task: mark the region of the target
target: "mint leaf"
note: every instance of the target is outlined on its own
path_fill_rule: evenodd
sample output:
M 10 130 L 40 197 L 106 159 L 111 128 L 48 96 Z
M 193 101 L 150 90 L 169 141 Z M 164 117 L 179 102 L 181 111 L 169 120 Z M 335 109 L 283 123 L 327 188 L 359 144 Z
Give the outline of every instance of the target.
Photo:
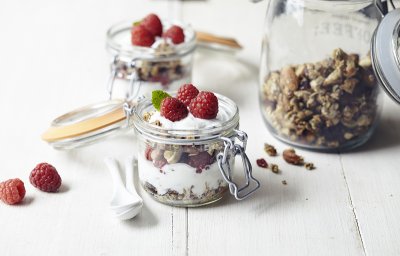
M 169 94 L 161 90 L 156 90 L 152 92 L 152 103 L 156 110 L 160 111 L 160 108 L 161 102 L 164 98 L 171 97 Z
M 136 26 L 141 25 L 139 24 L 143 21 L 141 20 L 137 21 L 136 21 L 132 23 L 132 26 Z

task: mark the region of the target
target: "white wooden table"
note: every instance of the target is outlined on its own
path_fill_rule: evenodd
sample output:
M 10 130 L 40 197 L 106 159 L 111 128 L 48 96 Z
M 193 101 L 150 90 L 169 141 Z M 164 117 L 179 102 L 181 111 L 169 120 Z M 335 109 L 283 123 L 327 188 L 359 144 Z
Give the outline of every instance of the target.
M 273 139 L 263 124 L 258 106 L 257 77 L 262 27 L 267 3 L 252 4 L 245 0 L 234 2 L 229 0 L 189 1 L 179 8 L 171 9 L 166 1 L 134 0 L 94 1 L 49 0 L 23 1 L 3 0 L 0 4 L 0 112 L 1 119 L 0 138 L 0 180 L 18 177 L 25 182 L 27 194 L 22 205 L 14 206 L 0 204 L 0 255 L 264 255 L 400 255 L 400 125 L 399 108 L 386 97 L 381 123 L 372 139 L 364 146 L 350 153 L 340 154 L 327 154 L 299 151 L 306 159 L 315 163 L 318 168 L 313 171 L 284 164 L 281 158 L 271 159 L 263 152 L 263 142 L 271 142 L 281 151 L 287 146 Z M 84 148 L 67 152 L 54 150 L 39 138 L 54 117 L 76 107 L 106 99 L 105 85 L 109 70 L 108 65 L 109 58 L 105 50 L 105 30 L 112 24 L 120 20 L 141 17 L 150 11 L 167 17 L 171 12 L 192 23 L 195 28 L 238 38 L 245 48 L 236 58 L 197 53 L 193 81 L 200 87 L 223 93 L 237 102 L 241 112 L 241 128 L 249 134 L 248 155 L 253 163 L 261 156 L 281 165 L 282 173 L 278 175 L 253 165 L 255 176 L 262 182 L 262 188 L 248 200 L 237 202 L 231 197 L 213 206 L 195 209 L 174 208 L 156 203 L 141 190 L 146 204 L 142 214 L 131 221 L 122 222 L 112 217 L 108 207 L 112 189 L 109 175 L 103 162 L 104 157 L 110 155 L 123 159 L 135 151 L 131 133 Z M 29 184 L 29 173 L 36 164 L 45 161 L 58 167 L 64 184 L 59 193 L 49 194 L 40 192 Z

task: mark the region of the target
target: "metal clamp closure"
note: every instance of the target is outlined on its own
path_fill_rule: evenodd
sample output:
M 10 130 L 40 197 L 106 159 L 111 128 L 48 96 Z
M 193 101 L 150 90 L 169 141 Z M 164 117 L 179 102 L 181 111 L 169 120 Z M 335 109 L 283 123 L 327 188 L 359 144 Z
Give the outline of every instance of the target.
M 388 12 L 388 2 L 389 2 L 392 8 L 395 9 L 396 9 L 395 4 L 394 6 L 393 0 L 387 0 L 389 1 L 383 0 L 374 0 L 374 4 L 375 6 L 378 10 L 381 15 L 382 19 Z
M 140 59 L 136 58 L 134 58 L 129 62 L 128 67 L 129 65 L 128 70 L 131 70 L 131 75 L 129 83 L 129 86 L 126 95 L 126 100 L 131 100 L 137 97 L 138 96 L 141 84 L 137 71 L 136 66 L 136 62 Z M 114 83 L 117 76 L 120 71 L 120 59 L 118 55 L 115 55 L 112 62 L 111 71 L 107 84 L 107 91 L 109 96 L 109 100 L 111 100 L 113 95 Z
M 255 192 L 260 186 L 260 182 L 252 176 L 252 166 L 245 152 L 247 141 L 247 134 L 244 132 L 239 130 L 235 130 L 235 134 L 230 137 L 220 137 L 224 142 L 225 147 L 223 152 L 219 153 L 217 156 L 217 160 L 220 171 L 223 177 L 229 186 L 230 192 L 237 200 L 242 200 L 246 198 Z M 232 175 L 232 171 L 230 163 L 231 157 L 235 157 L 236 155 L 240 155 L 242 161 L 244 174 L 246 179 L 246 183 L 241 187 L 237 186 L 239 185 L 233 181 Z M 235 143 L 235 138 L 238 138 L 242 143 L 242 145 Z M 256 185 L 252 185 L 253 182 Z

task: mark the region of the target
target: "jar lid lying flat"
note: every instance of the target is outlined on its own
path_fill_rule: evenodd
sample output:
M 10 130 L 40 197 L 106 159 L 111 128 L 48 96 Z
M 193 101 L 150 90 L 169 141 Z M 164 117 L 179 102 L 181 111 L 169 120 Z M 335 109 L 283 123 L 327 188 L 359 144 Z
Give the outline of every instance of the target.
M 128 123 L 124 109 L 124 101 L 120 100 L 111 100 L 93 104 L 74 110 L 56 118 L 52 122 L 50 127 L 42 134 L 42 139 L 57 149 L 70 149 L 90 144 L 114 133 L 128 126 Z
M 400 9 L 395 9 L 384 16 L 384 17 L 377 28 L 372 39 L 371 46 L 371 58 L 373 67 L 377 78 L 384 89 L 391 98 L 400 104 L 400 37 Z

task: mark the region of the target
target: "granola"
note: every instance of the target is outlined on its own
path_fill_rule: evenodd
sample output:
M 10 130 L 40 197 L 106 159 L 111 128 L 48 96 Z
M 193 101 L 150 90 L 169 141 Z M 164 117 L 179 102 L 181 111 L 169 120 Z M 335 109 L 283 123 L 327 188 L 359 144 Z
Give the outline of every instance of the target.
M 331 57 L 318 62 L 287 66 L 280 70 L 271 72 L 267 77 L 262 87 L 262 111 L 270 126 L 283 138 L 300 144 L 326 148 L 337 148 L 357 140 L 368 133 L 374 125 L 377 118 L 377 97 L 378 87 L 373 72 L 369 55 L 360 60 L 358 54 L 348 54 L 339 48 L 334 50 Z
M 265 143 L 264 146 L 264 151 L 270 156 L 276 156 L 277 154 L 276 148 L 272 145 Z
M 167 88 L 173 82 L 184 78 L 189 76 L 190 71 L 191 67 L 185 64 L 180 57 L 172 58 L 167 59 L 169 60 L 161 60 L 166 56 L 171 55 L 173 50 L 166 42 L 164 42 L 159 44 L 155 51 L 155 55 L 154 59 L 141 60 L 136 62 L 136 66 L 134 67 L 129 66 L 129 62 L 121 60 L 117 63 L 118 74 L 118 78 L 126 79 L 130 79 L 133 72 L 136 70 L 139 80 L 145 82 L 155 82 L 160 83 L 163 87 Z
M 291 148 L 283 151 L 283 157 L 286 162 L 293 165 L 303 165 L 304 163 L 304 158 L 296 154 L 295 150 L 292 148 Z

